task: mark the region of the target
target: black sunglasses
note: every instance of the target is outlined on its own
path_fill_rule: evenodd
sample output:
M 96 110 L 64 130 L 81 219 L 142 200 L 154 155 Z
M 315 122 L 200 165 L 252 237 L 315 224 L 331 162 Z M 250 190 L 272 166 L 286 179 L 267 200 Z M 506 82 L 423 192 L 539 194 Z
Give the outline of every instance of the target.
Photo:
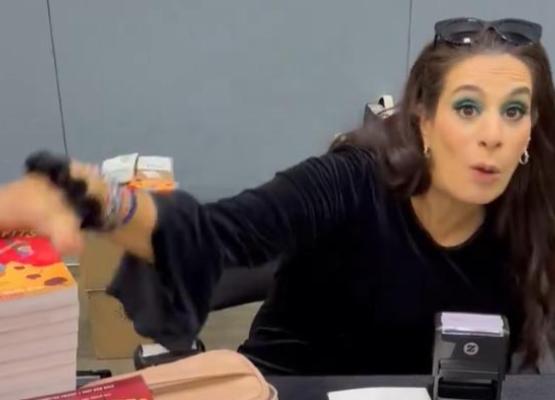
M 518 45 L 537 44 L 540 40 L 542 32 L 542 26 L 536 23 L 530 21 L 519 19 L 501 19 L 493 21 L 486 21 L 475 18 L 466 17 L 464 18 L 458 18 L 448 19 L 440 21 L 435 24 L 435 34 L 434 45 L 441 41 L 456 45 L 471 45 L 474 41 L 475 35 L 490 29 L 494 30 L 502 39 L 511 44 Z

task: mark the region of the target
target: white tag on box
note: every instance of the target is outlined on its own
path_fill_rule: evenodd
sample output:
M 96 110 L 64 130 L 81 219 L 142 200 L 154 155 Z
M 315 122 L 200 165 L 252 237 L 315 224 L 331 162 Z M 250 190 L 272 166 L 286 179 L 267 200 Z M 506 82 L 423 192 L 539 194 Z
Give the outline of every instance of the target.
M 137 163 L 137 171 L 143 170 L 158 171 L 165 171 L 169 172 L 173 174 L 173 160 L 171 157 L 151 156 L 140 156 Z
M 144 176 L 149 179 L 159 179 L 161 178 L 161 174 L 157 171 L 149 170 L 144 170 L 142 171 L 141 171 Z
M 107 178 L 115 180 L 120 183 L 125 183 L 129 182 L 133 179 L 135 172 L 135 166 L 137 162 L 138 153 L 131 153 L 133 154 L 122 155 L 102 161 L 101 170 L 102 175 L 107 177 Z

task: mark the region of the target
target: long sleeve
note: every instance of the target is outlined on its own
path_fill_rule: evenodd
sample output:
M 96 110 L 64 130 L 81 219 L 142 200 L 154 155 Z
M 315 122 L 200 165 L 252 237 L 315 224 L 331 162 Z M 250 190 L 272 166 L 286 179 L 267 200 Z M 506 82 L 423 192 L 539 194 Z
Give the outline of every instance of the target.
M 152 236 L 155 266 L 147 265 L 134 257 L 126 256 L 108 292 L 120 300 L 139 333 L 153 338 L 170 349 L 187 348 L 202 326 L 209 311 L 210 297 L 224 266 L 255 266 L 273 258 L 284 252 L 314 241 L 322 234 L 328 233 L 357 210 L 361 191 L 370 184 L 372 156 L 365 151 L 353 148 L 348 148 L 317 158 L 311 158 L 277 175 L 266 184 L 220 201 L 203 205 L 182 190 L 166 196 L 155 196 L 158 213 L 157 225 Z

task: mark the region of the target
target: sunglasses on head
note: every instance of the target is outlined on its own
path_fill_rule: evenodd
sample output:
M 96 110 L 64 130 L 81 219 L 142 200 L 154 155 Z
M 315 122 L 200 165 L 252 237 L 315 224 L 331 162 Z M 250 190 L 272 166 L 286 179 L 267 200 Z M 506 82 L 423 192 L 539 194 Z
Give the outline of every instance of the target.
M 542 32 L 542 26 L 533 22 L 520 19 L 501 19 L 493 21 L 486 21 L 476 18 L 458 18 L 448 19 L 440 21 L 435 24 L 435 35 L 434 44 L 441 42 L 445 42 L 455 45 L 472 45 L 476 35 L 487 30 L 494 30 L 502 39 L 511 44 L 518 45 L 537 44 L 540 40 Z

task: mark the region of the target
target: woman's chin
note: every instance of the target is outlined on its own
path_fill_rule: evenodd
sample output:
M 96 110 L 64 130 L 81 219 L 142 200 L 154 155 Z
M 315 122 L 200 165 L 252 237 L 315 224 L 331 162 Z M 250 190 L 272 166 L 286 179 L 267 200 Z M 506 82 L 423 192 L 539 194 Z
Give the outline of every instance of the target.
M 503 188 L 494 187 L 488 188 L 481 187 L 479 188 L 474 187 L 470 187 L 466 190 L 462 190 L 458 189 L 454 197 L 463 202 L 469 204 L 482 205 L 486 205 L 491 203 L 501 196 L 503 192 Z

